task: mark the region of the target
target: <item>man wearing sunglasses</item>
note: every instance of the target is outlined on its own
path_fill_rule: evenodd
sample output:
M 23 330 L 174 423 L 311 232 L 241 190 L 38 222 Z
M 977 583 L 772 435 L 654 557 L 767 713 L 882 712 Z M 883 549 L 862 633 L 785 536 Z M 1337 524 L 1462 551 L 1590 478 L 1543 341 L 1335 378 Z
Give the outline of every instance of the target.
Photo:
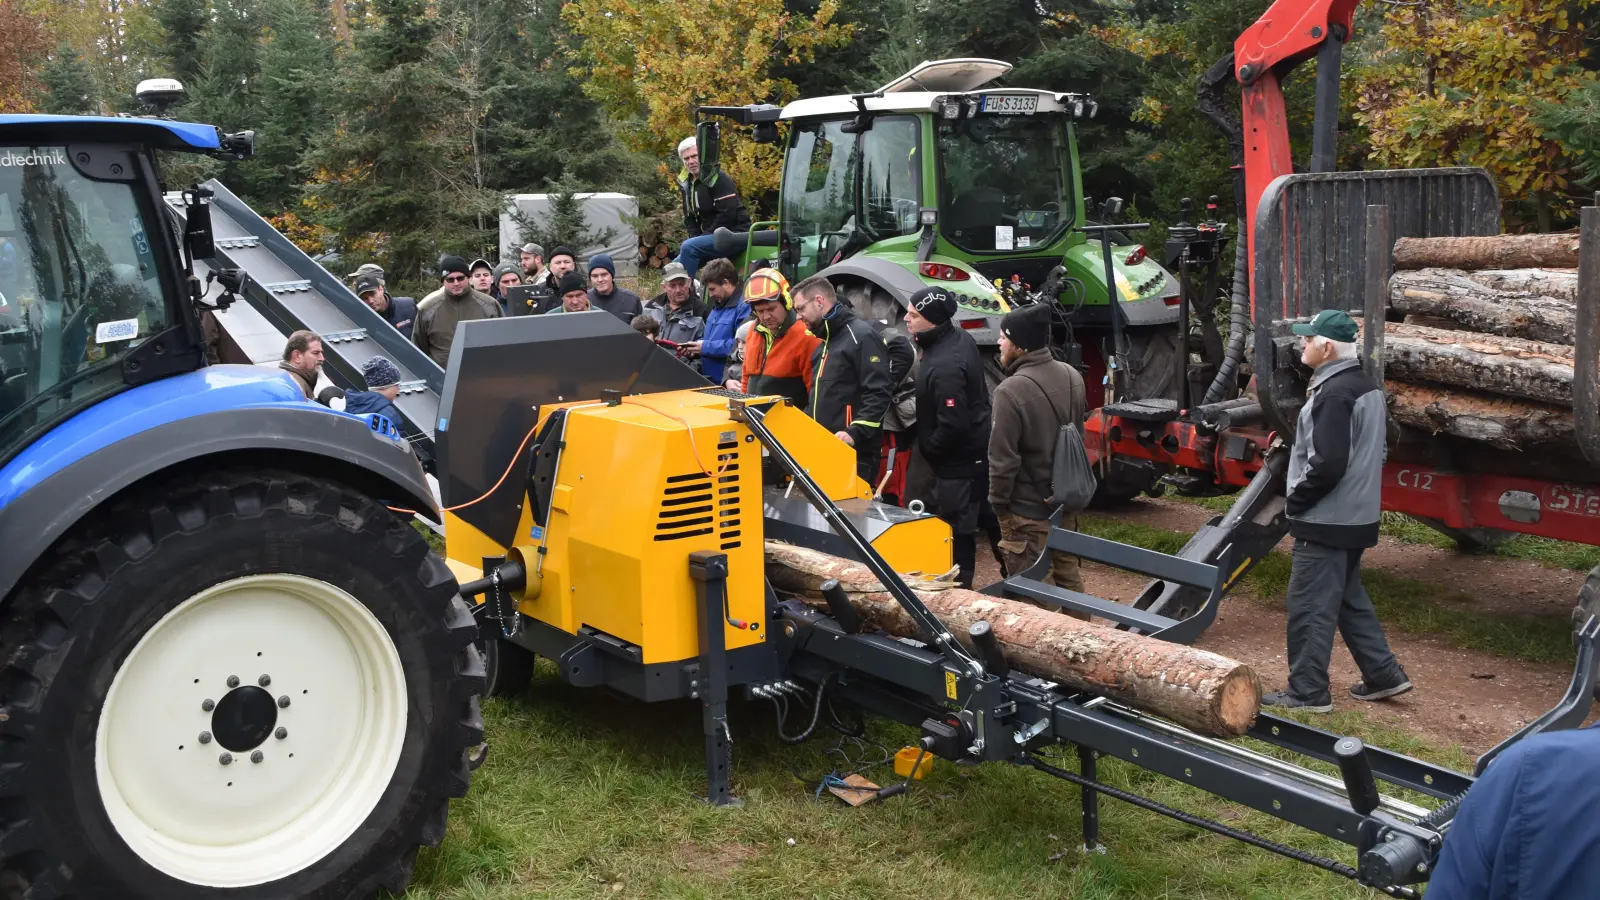
M 438 267 L 443 286 L 423 300 L 413 326 L 414 344 L 442 367 L 446 366 L 458 322 L 501 317 L 503 313 L 498 302 L 491 297 L 474 289 L 469 282 L 470 266 L 461 256 L 446 254 L 440 258 Z

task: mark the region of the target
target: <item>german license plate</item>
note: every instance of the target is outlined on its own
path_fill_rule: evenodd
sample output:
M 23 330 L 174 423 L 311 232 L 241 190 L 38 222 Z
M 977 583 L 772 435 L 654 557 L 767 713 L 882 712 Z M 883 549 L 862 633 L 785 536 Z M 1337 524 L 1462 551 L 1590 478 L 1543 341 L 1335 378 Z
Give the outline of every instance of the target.
M 985 95 L 982 99 L 982 112 L 1006 115 L 1023 115 L 1036 113 L 1037 108 L 1038 96 L 1031 95 Z

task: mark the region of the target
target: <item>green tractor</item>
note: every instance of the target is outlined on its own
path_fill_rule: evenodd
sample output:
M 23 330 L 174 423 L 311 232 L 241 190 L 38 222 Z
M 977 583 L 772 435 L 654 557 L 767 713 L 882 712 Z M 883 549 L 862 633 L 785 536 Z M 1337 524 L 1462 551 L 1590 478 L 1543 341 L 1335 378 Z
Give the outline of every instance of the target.
M 1123 370 L 1114 399 L 1178 398 L 1179 292 L 1175 279 L 1140 246 L 1087 220 L 1074 122 L 1096 114 L 1096 102 L 1084 95 L 1030 89 L 985 87 L 1012 70 L 1009 63 L 985 59 L 953 59 L 923 63 L 875 92 L 798 100 L 785 106 L 700 107 L 697 116 L 702 172 L 716 171 L 720 117 L 752 128 L 759 143 L 786 142 L 778 221 L 756 222 L 747 234 L 718 229 L 718 250 L 747 269 L 761 261 L 773 262 L 792 282 L 820 272 L 828 277 L 862 317 L 886 326 L 900 321 L 907 297 L 928 284 L 951 288 L 961 301 L 956 323 L 975 338 L 989 360 L 991 386 L 998 381 L 999 316 L 1018 303 L 1049 301 L 1062 306 L 1056 334 L 1064 356 L 1084 371 L 1091 408 L 1106 403 L 1106 360 L 1112 349 L 1114 311 L 1108 300 L 1108 280 L 1114 283 L 1120 308 Z M 1100 240 L 1103 233 L 1112 245 L 1108 267 Z

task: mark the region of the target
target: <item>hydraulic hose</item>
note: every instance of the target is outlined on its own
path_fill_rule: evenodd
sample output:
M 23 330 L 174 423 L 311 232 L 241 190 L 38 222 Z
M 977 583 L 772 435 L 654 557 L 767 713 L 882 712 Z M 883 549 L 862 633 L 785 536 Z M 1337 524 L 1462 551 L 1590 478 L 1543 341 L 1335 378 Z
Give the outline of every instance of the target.
M 1202 404 L 1217 403 L 1228 394 L 1244 352 L 1248 322 L 1248 301 L 1247 241 L 1242 233 L 1236 236 L 1236 248 L 1231 298 L 1229 338 L 1224 357 L 1212 382 L 1205 393 Z M 1241 220 L 1241 232 L 1244 226 Z

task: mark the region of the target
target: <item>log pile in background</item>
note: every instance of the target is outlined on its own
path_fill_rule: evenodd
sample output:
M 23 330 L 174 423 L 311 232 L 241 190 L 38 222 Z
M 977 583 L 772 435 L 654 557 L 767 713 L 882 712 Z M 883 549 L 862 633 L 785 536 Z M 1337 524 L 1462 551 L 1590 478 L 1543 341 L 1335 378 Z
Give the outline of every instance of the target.
M 1262 689 L 1252 668 L 1214 653 L 1088 623 L 1028 604 L 963 590 L 944 580 L 906 577 L 908 585 L 964 644 L 972 623 L 988 621 L 1011 667 L 1080 691 L 1092 692 L 1208 735 L 1230 737 L 1246 733 L 1258 714 Z M 836 577 L 865 624 L 902 637 L 921 638 L 916 624 L 863 564 L 770 540 L 766 543 L 767 575 L 775 589 L 826 611 L 819 587 L 827 579 Z
M 1385 339 L 1385 370 L 1391 415 L 1403 425 L 1480 442 L 1511 451 L 1535 446 L 1574 449 L 1573 396 L 1578 235 L 1555 234 L 1444 238 L 1401 238 L 1393 247 L 1396 270 L 1389 284 L 1389 306 L 1405 315 L 1404 324 L 1388 324 Z

